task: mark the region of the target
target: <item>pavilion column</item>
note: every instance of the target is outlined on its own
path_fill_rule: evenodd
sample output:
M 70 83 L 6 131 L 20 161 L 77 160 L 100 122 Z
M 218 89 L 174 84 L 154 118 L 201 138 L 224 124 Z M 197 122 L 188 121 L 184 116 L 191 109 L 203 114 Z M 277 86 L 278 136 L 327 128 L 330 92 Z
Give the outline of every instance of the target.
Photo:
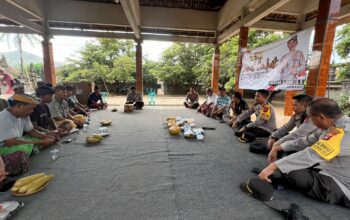
M 215 49 L 212 60 L 212 71 L 211 88 L 212 88 L 214 93 L 218 94 L 219 90 L 219 83 L 220 65 L 220 46 L 221 45 L 217 44 L 215 45 Z
M 240 26 L 239 39 L 239 44 L 237 57 L 237 61 L 235 79 L 235 86 L 234 90 L 237 91 L 239 91 L 239 78 L 241 70 L 243 53 L 242 52 L 243 49 L 247 48 L 248 44 L 248 38 L 249 28 L 247 27 L 242 26 L 241 28 Z M 241 93 L 244 91 L 240 90 Z
M 52 44 L 50 41 L 51 37 L 47 36 L 42 37 L 44 38 L 42 42 L 43 55 L 44 69 L 44 76 L 45 80 L 43 80 L 47 83 L 51 83 L 53 86 L 56 85 L 56 78 L 54 62 L 53 51 Z
M 143 80 L 142 63 L 142 48 L 141 41 L 137 41 L 136 50 L 136 90 L 141 93 L 143 93 Z
M 306 87 L 305 89 L 307 94 L 314 97 L 321 97 L 325 96 L 326 91 L 329 72 L 330 63 L 332 52 L 333 44 L 336 28 L 336 24 L 337 20 L 340 10 L 341 4 L 341 0 L 319 0 L 318 12 L 317 17 L 315 28 L 315 33 L 313 46 L 313 50 L 311 60 L 309 73 Z

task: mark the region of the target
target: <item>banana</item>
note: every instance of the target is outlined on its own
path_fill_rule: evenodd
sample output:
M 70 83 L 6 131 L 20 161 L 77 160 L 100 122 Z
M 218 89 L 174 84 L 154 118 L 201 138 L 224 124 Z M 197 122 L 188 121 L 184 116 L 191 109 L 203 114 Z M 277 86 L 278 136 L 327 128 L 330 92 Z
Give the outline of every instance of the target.
M 96 138 L 100 140 L 103 140 L 103 137 L 100 135 L 96 134 L 91 137 Z
M 40 178 L 36 180 L 29 184 L 28 188 L 26 192 L 28 194 L 33 192 L 37 190 L 44 185 L 54 177 L 51 175 L 46 175 L 42 177 L 40 177 Z
M 14 186 L 19 188 L 29 183 L 30 182 L 34 181 L 36 179 L 41 177 L 45 175 L 45 173 L 40 173 L 33 175 L 29 176 L 19 179 L 15 182 Z
M 19 189 L 19 188 L 14 186 L 14 187 L 11 188 L 12 193 L 13 192 L 17 192 Z
M 86 142 L 92 144 L 99 143 L 101 140 L 98 138 L 92 137 L 94 136 L 90 136 L 86 138 Z

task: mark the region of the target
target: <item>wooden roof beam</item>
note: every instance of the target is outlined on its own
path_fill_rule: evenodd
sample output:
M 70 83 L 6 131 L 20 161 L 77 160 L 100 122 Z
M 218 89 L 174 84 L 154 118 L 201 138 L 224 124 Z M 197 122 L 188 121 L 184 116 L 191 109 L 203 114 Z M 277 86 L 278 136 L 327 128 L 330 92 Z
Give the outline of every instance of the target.
M 288 2 L 290 0 L 268 0 L 255 10 L 253 12 L 249 13 L 245 16 L 238 22 L 227 30 L 218 36 L 217 41 L 218 43 L 222 43 L 232 36 L 237 34 L 238 33 L 241 26 L 245 26 L 249 27 L 277 9 Z
M 28 14 L 15 6 L 6 1 L 0 1 L 0 14 L 8 19 L 25 27 L 34 31 L 35 33 L 40 34 L 44 34 L 45 30 L 43 26 L 28 20 L 26 17 Z
M 140 13 L 139 0 L 120 0 L 121 5 L 128 20 L 130 25 L 132 28 L 134 32 L 136 39 L 140 39 L 141 32 L 140 31 Z

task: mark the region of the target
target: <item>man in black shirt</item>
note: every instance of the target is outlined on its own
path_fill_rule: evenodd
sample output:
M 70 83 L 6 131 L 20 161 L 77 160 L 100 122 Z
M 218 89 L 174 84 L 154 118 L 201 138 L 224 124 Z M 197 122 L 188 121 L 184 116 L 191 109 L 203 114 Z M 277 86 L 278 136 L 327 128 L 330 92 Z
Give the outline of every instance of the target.
M 60 137 L 59 133 L 61 132 L 55 132 L 56 128 L 57 129 L 55 124 L 52 118 L 48 107 L 45 103 L 51 103 L 54 92 L 55 91 L 51 88 L 46 86 L 42 86 L 37 88 L 36 92 L 37 96 L 41 99 L 41 103 L 35 107 L 35 108 L 30 116 L 33 126 L 36 130 L 50 134 L 56 138 Z
M 103 109 L 107 107 L 105 103 L 103 102 L 102 97 L 100 93 L 100 88 L 97 86 L 94 87 L 94 92 L 90 94 L 88 101 L 88 107 L 94 109 Z
M 232 126 L 233 122 L 236 120 L 237 116 L 241 114 L 243 112 L 249 109 L 249 107 L 246 101 L 242 99 L 241 93 L 237 92 L 234 92 L 232 99 L 231 108 L 233 112 L 233 116 L 229 115 L 225 115 L 223 116 L 223 120 L 229 124 L 229 126 Z M 241 122 L 239 126 L 240 127 L 241 127 L 251 122 L 251 118 L 249 117 Z

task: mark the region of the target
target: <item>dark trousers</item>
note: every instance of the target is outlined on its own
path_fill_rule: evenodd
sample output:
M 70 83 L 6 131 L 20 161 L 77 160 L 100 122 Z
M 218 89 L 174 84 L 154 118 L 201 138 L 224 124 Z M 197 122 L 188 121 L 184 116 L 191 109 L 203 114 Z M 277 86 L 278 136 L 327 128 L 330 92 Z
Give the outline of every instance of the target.
M 283 174 L 283 179 L 285 179 L 285 184 L 287 183 L 289 188 L 290 187 L 300 191 L 306 195 L 321 201 L 325 202 L 338 204 L 350 208 L 350 201 L 343 192 L 338 185 L 332 178 L 322 174 L 318 173 L 317 170 L 311 169 L 304 169 L 293 171 L 287 174 Z
M 134 109 L 139 110 L 141 110 L 143 108 L 144 104 L 144 102 L 142 101 L 136 101 L 135 100 Z M 130 101 L 127 101 L 126 104 L 133 104 L 134 102 Z
M 200 106 L 198 105 L 200 104 L 197 103 L 193 104 L 191 108 L 194 109 L 196 109 Z M 184 105 L 186 108 L 190 108 L 188 104 L 185 102 L 184 101 Z
M 255 138 L 268 138 L 271 134 L 271 133 L 261 128 L 257 127 L 248 127 L 243 133 L 245 139 L 250 142 L 255 140 Z

